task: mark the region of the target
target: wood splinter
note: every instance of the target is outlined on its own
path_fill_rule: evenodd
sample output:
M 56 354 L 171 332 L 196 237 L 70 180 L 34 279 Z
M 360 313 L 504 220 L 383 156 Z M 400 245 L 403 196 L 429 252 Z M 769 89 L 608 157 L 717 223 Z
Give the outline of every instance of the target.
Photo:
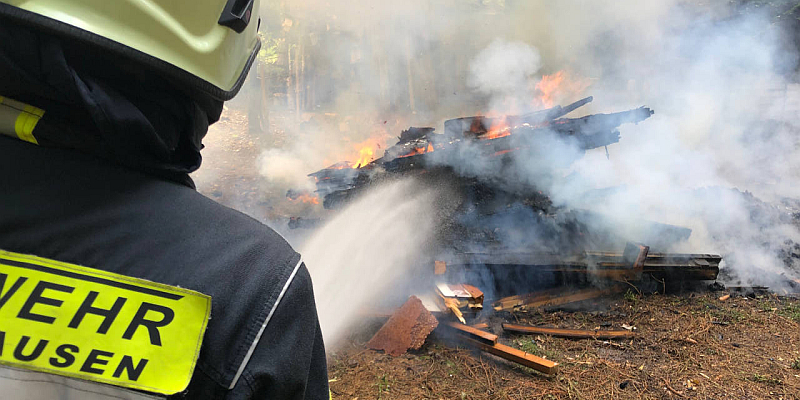
M 617 339 L 625 339 L 635 337 L 634 332 L 625 330 L 582 330 L 554 328 L 528 326 L 504 323 L 502 325 L 504 330 L 517 333 L 534 334 L 541 334 L 559 337 L 578 339 L 591 339 L 591 338 L 604 340 Z

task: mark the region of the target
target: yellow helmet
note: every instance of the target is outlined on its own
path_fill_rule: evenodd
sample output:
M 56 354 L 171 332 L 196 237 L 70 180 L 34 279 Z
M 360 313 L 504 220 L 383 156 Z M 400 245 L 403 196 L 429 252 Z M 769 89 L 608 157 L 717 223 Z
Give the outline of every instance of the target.
M 109 51 L 153 69 L 171 79 L 207 93 L 220 100 L 229 100 L 238 92 L 260 48 L 260 43 L 257 34 L 260 22 L 258 16 L 260 0 L 197 0 L 187 1 L 165 0 L 0 0 L 0 23 L 6 18 L 53 33 L 98 46 L 105 51 Z

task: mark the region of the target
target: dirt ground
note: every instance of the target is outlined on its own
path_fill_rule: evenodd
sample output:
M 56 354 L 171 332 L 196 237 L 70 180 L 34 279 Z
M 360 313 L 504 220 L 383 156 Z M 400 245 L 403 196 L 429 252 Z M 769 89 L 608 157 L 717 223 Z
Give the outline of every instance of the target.
M 736 296 L 724 301 L 718 299 L 724 292 L 703 291 L 690 293 L 642 295 L 632 292 L 602 300 L 601 311 L 553 311 L 533 310 L 523 313 L 502 313 L 489 319 L 490 330 L 499 335 L 502 343 L 557 362 L 560 369 L 556 375 L 549 376 L 458 344 L 438 328 L 422 348 L 397 357 L 366 349 L 363 345 L 384 321 L 373 321 L 355 329 L 348 341 L 333 351 L 329 358 L 329 374 L 333 399 L 727 399 L 800 399 L 800 303 L 798 299 L 768 295 Z M 514 335 L 502 332 L 501 321 L 565 328 L 592 329 L 620 329 L 623 324 L 635 327 L 636 338 L 624 341 L 574 340 L 535 335 Z

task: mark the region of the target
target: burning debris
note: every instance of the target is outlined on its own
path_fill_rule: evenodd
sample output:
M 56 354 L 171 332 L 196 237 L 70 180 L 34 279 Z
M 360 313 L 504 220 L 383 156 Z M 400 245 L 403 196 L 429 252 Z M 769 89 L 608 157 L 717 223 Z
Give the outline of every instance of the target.
M 539 143 L 539 138 L 554 136 L 572 145 L 581 152 L 616 143 L 621 139 L 617 127 L 626 123 L 640 123 L 655 113 L 647 107 L 609 114 L 595 114 L 577 118 L 561 118 L 566 115 L 591 102 L 594 98 L 588 97 L 563 107 L 559 106 L 526 114 L 497 117 L 476 116 L 445 120 L 443 133 L 437 133 L 433 127 L 411 127 L 401 133 L 396 144 L 387 149 L 382 157 L 367 163 L 361 157 L 356 164 L 341 162 L 308 175 L 316 179 L 317 191 L 323 199 L 324 208 L 338 208 L 353 195 L 373 182 L 378 182 L 390 176 L 416 174 L 444 168 L 453 164 L 453 159 L 463 157 L 465 151 L 474 152 L 473 156 L 501 164 L 506 161 L 512 152 L 523 153 L 542 150 L 533 148 Z M 533 193 L 524 193 L 519 197 L 530 197 Z M 562 160 L 567 163 L 575 160 Z
M 497 117 L 477 116 L 446 120 L 442 134 L 429 127 L 411 127 L 401 133 L 396 144 L 387 149 L 382 157 L 365 164 L 360 159 L 357 163 L 341 162 L 308 175 L 315 179 L 318 195 L 326 209 L 340 208 L 368 188 L 393 179 L 413 177 L 432 186 L 453 186 L 457 196 L 452 200 L 460 204 L 438 239 L 443 247 L 457 252 L 477 248 L 481 249 L 519 247 L 541 251 L 578 251 L 588 248 L 606 247 L 632 240 L 644 241 L 660 249 L 689 238 L 689 229 L 640 220 L 641 232 L 636 238 L 618 238 L 602 215 L 588 211 L 555 206 L 543 189 L 549 180 L 556 179 L 547 169 L 567 166 L 589 149 L 608 146 L 621 140 L 618 127 L 627 123 L 639 123 L 650 117 L 654 112 L 646 107 L 608 114 L 594 114 L 576 118 L 563 118 L 568 114 L 591 102 L 594 98 L 588 97 L 566 106 L 558 106 L 526 114 Z M 569 157 L 563 157 L 554 162 L 562 165 L 543 165 L 542 182 L 521 181 L 513 166 L 513 159 L 541 159 L 555 142 L 571 148 Z M 461 170 L 458 166 L 465 157 L 471 164 L 485 166 L 479 173 Z M 507 236 L 535 236 L 541 240 L 511 244 Z
M 308 204 L 319 204 L 319 198 L 315 195 L 307 192 L 288 190 L 286 196 L 289 199 L 293 201 L 300 202 Z

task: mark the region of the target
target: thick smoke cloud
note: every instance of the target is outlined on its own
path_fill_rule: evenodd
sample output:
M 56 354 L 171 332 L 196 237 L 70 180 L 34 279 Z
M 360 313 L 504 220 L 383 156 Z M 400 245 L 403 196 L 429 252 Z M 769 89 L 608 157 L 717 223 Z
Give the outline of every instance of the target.
M 299 124 L 287 127 L 303 138 L 279 150 L 266 150 L 260 161 L 265 177 L 283 175 L 296 187 L 306 187 L 308 181 L 295 172 L 301 159 L 305 174 L 340 158 L 351 158 L 352 147 L 379 132 L 386 146 L 406 126 L 434 126 L 440 131 L 444 120 L 465 115 L 524 112 L 538 107 L 536 84 L 543 75 L 565 69 L 567 78 L 584 81 L 555 98 L 562 104 L 592 94 L 594 102 L 570 115 L 626 110 L 646 104 L 657 113 L 642 124 L 621 126 L 621 142 L 604 149 L 591 150 L 569 166 L 549 167 L 562 158 L 575 158 L 575 147 L 556 138 L 536 138 L 545 149 L 538 157 L 520 157 L 514 161 L 514 179 L 546 190 L 557 206 L 600 210 L 615 221 L 621 234 L 636 231 L 636 222 L 645 219 L 689 227 L 693 232 L 688 242 L 672 251 L 713 252 L 729 256 L 726 264 L 747 284 L 764 284 L 779 288 L 775 274 L 795 275 L 786 269 L 777 251 L 785 239 L 800 241 L 785 208 L 753 213 L 755 200 L 727 188 L 738 188 L 770 202 L 800 196 L 798 138 L 792 117 L 800 108 L 800 87 L 793 81 L 797 55 L 771 10 L 744 9 L 727 0 L 698 4 L 682 1 L 467 1 L 434 3 L 415 0 L 383 3 L 332 0 L 324 1 L 289 1 L 288 8 L 298 19 L 319 21 L 307 26 L 317 42 L 309 45 L 317 58 L 332 66 L 342 64 L 352 69 L 347 81 L 335 80 L 324 74 L 314 81 L 318 92 L 329 94 L 327 106 L 340 115 L 359 115 L 359 120 L 346 130 L 304 130 Z M 453 165 L 468 175 L 493 176 L 492 166 L 475 161 L 466 149 L 462 161 Z M 617 187 L 611 195 L 588 201 L 590 189 Z M 344 137 L 351 153 L 341 150 Z M 286 174 L 275 174 L 283 167 L 291 167 Z
M 530 82 L 539 80 L 535 75 L 542 67 L 541 56 L 536 48 L 522 42 L 508 42 L 501 39 L 496 39 L 476 55 L 474 60 L 470 63 L 468 83 L 472 89 L 478 93 L 490 96 L 491 100 L 490 109 L 509 114 L 527 112 L 531 105 L 531 93 Z

